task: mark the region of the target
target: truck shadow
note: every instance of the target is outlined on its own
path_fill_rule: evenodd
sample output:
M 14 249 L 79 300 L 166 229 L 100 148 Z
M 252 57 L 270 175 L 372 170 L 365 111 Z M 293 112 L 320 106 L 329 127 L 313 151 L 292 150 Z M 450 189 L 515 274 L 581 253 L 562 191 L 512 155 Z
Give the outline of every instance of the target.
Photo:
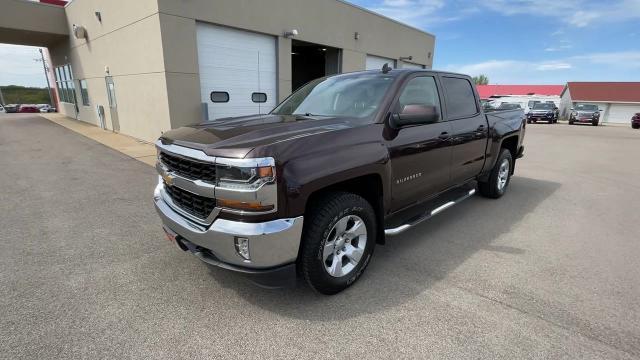
M 291 318 L 319 321 L 331 321 L 351 318 L 374 313 L 403 304 L 427 290 L 457 268 L 478 251 L 500 252 L 512 256 L 522 255 L 526 250 L 502 245 L 491 245 L 494 240 L 511 232 L 513 227 L 560 187 L 559 183 L 515 176 L 512 180 L 508 194 L 496 201 L 477 196 L 464 202 L 400 235 L 388 239 L 386 245 L 377 247 L 370 265 L 359 281 L 346 291 L 334 296 L 326 296 L 314 293 L 301 279 L 294 288 L 276 289 L 265 289 L 254 286 L 242 276 L 211 267 L 210 274 L 221 286 L 233 290 L 244 300 L 261 308 Z

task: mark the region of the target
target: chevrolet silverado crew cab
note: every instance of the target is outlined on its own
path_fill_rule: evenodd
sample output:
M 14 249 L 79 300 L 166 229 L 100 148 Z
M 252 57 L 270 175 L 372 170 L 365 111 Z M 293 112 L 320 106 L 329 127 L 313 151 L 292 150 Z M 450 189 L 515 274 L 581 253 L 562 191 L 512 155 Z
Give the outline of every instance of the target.
M 375 246 L 473 195 L 477 191 L 488 198 L 499 198 L 506 192 L 518 158 L 522 156 L 526 122 L 522 109 L 484 113 L 470 77 L 453 73 L 419 70 L 392 70 L 386 66 L 382 70 L 349 73 L 314 80 L 299 89 L 268 114 L 224 119 L 168 131 L 157 141 L 159 181 L 154 193 L 154 201 L 168 238 L 206 263 L 234 271 L 252 275 L 254 281 L 265 286 L 279 287 L 301 275 L 316 292 L 334 294 L 353 284 L 371 261 Z

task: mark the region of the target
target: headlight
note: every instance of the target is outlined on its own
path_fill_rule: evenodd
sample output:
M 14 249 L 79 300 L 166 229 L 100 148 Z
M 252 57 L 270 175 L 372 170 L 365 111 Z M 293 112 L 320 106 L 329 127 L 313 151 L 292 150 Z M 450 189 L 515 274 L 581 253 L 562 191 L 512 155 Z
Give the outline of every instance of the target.
M 596 112 L 592 115 L 595 117 L 599 117 L 600 115 L 600 113 L 598 112 Z
M 275 162 L 273 158 L 243 159 L 216 158 L 216 197 L 218 206 L 229 212 L 242 213 L 250 212 L 257 213 L 275 212 L 277 199 Z

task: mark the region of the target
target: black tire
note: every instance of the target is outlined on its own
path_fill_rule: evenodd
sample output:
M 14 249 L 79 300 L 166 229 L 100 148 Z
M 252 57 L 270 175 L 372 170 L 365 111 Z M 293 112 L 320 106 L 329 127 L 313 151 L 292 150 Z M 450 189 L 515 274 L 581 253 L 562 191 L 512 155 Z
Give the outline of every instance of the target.
M 574 123 L 574 121 L 570 120 L 569 120 L 568 124 L 571 125 L 575 124 Z
M 592 124 L 592 126 L 598 126 L 599 122 L 600 121 L 593 121 Z
M 528 119 L 527 122 L 529 124 L 533 123 L 532 122 L 532 121 Z
M 370 204 L 364 198 L 352 193 L 340 192 L 326 193 L 317 201 L 310 205 L 310 213 L 305 219 L 301 251 L 298 264 L 305 279 L 310 286 L 318 292 L 327 295 L 333 295 L 345 289 L 354 283 L 362 275 L 370 260 L 375 246 L 377 225 L 375 212 Z M 325 259 L 323 259 L 323 250 L 325 245 L 329 240 L 333 228 L 336 223 L 348 215 L 354 215 L 363 220 L 367 233 L 365 248 L 362 255 L 356 266 L 344 276 L 334 278 L 325 268 Z
M 632 128 L 635 129 L 640 129 L 640 125 L 632 125 Z
M 511 179 L 511 174 L 513 167 L 513 158 L 510 151 L 507 149 L 502 149 L 500 154 L 492 170 L 487 182 L 478 182 L 478 188 L 481 195 L 485 197 L 495 199 L 499 198 L 505 194 Z M 501 189 L 498 184 L 498 179 L 501 165 L 507 159 L 509 163 L 508 175 L 505 184 Z

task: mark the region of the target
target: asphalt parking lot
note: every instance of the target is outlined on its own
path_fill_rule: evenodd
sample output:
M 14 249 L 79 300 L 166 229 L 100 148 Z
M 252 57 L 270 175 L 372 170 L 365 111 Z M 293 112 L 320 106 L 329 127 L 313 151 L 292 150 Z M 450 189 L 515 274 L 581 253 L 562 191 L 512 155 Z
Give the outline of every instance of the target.
M 563 358 L 640 359 L 640 132 L 627 127 L 529 124 L 524 155 L 507 195 L 498 201 L 475 197 L 377 248 L 367 272 L 352 288 L 334 297 L 317 295 L 301 283 L 293 289 L 268 290 L 257 287 L 240 276 L 209 267 L 165 241 L 151 198 L 156 177 L 154 169 L 35 115 L 0 115 L 0 273 L 0 358 L 57 359 L 80 358 L 392 358 L 559 359 Z

